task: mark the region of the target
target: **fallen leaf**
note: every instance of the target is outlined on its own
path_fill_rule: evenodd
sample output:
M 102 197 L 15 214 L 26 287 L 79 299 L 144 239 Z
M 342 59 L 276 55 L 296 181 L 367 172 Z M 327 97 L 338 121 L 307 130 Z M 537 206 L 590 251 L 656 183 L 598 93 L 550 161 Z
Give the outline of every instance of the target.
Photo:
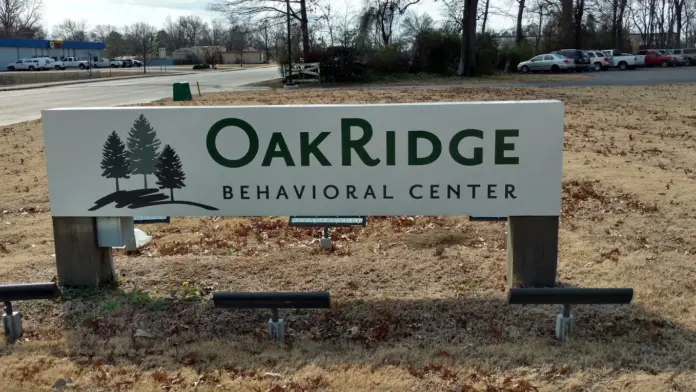
M 145 330 L 141 329 L 137 329 L 134 335 L 136 337 L 153 338 L 156 336 L 151 333 Z

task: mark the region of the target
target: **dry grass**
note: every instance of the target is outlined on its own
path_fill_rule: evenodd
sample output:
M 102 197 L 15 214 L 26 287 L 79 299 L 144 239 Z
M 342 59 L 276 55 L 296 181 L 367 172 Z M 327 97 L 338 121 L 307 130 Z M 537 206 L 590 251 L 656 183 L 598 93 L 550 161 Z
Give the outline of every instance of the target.
M 559 99 L 566 103 L 566 131 L 559 281 L 579 287 L 634 287 L 636 294 L 632 306 L 577 307 L 575 335 L 566 345 L 553 340 L 554 307 L 521 307 L 505 305 L 504 223 L 469 222 L 466 218 L 371 218 L 366 228 L 334 230 L 335 251 L 320 251 L 313 231 L 287 228 L 284 218 L 174 218 L 172 224 L 145 226 L 155 241 L 137 255 L 116 254 L 119 287 L 111 290 L 66 292 L 60 301 L 21 302 L 27 339 L 13 345 L 0 345 L 0 381 L 15 391 L 47 390 L 57 382 L 70 380 L 74 390 L 97 391 L 223 390 L 288 392 L 293 391 L 691 391 L 696 383 L 696 317 L 694 312 L 696 285 L 696 177 L 692 164 L 696 159 L 695 85 L 658 87 L 563 89 L 441 89 L 334 90 L 257 91 L 207 95 L 186 104 L 355 103 L 482 100 Z M 40 122 L 29 122 L 2 129 L 0 135 L 0 282 L 46 281 L 55 275 Z M 289 323 L 289 339 L 283 344 L 266 341 L 263 331 L 268 312 L 215 310 L 208 295 L 215 290 L 330 290 L 334 301 L 332 310 L 283 312 Z
M 41 83 L 60 82 L 77 80 L 98 79 L 118 77 L 127 77 L 140 76 L 138 72 L 133 72 L 105 69 L 94 69 L 90 75 L 89 70 L 67 70 L 61 71 L 25 72 L 0 72 L 0 86 L 12 86 L 17 85 Z M 150 76 L 166 73 L 152 72 L 147 74 Z

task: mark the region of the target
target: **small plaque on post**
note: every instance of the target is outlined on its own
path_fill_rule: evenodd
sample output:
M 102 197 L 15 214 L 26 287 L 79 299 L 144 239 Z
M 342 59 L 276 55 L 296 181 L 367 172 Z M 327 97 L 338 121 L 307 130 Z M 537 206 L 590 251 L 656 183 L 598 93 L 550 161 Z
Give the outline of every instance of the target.
M 354 226 L 366 226 L 366 220 L 365 216 L 302 216 L 304 217 L 296 216 L 291 216 L 289 219 L 289 225 L 292 226 L 315 227 L 331 227 Z
M 136 224 L 140 224 L 161 223 L 170 223 L 170 216 L 135 216 L 133 217 L 135 225 Z

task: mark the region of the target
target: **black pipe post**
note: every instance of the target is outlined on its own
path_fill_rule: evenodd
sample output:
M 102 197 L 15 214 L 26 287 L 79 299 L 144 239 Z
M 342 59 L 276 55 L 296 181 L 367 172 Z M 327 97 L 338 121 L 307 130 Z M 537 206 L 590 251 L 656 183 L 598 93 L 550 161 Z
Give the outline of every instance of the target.
M 292 76 L 292 52 L 291 45 L 292 47 L 291 34 L 291 25 L 290 12 L 291 14 L 290 0 L 286 0 L 287 14 L 287 25 L 288 47 L 288 75 L 286 78 L 286 85 L 293 85 Z

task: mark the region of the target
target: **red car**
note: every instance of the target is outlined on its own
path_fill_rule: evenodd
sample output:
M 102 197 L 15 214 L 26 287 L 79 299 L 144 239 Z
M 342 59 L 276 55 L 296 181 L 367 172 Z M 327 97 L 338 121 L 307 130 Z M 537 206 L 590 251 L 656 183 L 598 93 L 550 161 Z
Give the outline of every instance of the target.
M 645 59 L 645 66 L 660 66 L 662 67 L 673 66 L 677 63 L 677 58 L 658 50 L 643 50 L 638 53 L 642 55 L 644 51 Z

